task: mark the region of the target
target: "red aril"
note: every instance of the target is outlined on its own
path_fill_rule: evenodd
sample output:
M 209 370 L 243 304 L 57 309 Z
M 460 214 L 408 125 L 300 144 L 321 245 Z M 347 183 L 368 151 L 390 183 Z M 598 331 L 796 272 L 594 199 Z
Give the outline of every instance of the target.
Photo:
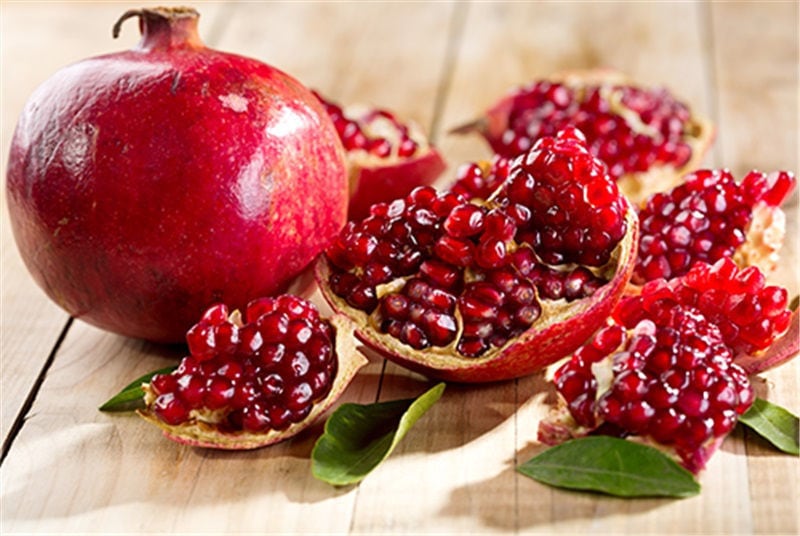
M 429 187 L 419 187 L 404 198 L 374 205 L 368 217 L 358 222 L 349 222 L 318 264 L 317 279 L 328 302 L 355 322 L 357 335 L 361 340 L 387 357 L 430 376 L 454 381 L 481 382 L 518 377 L 535 371 L 573 351 L 606 320 L 630 277 L 637 226 L 635 213 L 606 172 L 604 164 L 591 156 L 579 131 L 568 128 L 553 138 L 542 139 L 527 153 L 508 163 L 508 181 L 488 199 L 468 199 L 452 192 L 439 193 Z M 589 191 L 605 191 L 608 195 L 584 195 Z
M 620 189 L 631 199 L 637 202 L 653 192 L 667 190 L 679 182 L 682 175 L 698 166 L 712 141 L 715 130 L 708 121 L 692 114 L 687 105 L 678 100 L 665 89 L 644 87 L 631 81 L 619 73 L 607 70 L 569 72 L 536 81 L 512 91 L 489 109 L 481 119 L 455 129 L 459 133 L 477 131 L 485 138 L 495 153 L 505 157 L 513 157 L 528 150 L 539 138 L 553 135 L 562 128 L 573 126 L 584 132 L 591 152 L 609 166 L 609 172 L 618 182 Z
M 189 353 L 173 373 L 154 376 L 144 387 L 146 408 L 139 412 L 141 416 L 163 429 L 166 437 L 181 443 L 204 447 L 236 450 L 262 447 L 292 437 L 307 427 L 338 399 L 357 371 L 366 361 L 354 348 L 352 334 L 342 318 L 323 319 L 313 304 L 296 296 L 284 295 L 275 298 L 261 298 L 249 303 L 242 314 L 238 310 L 231 313 L 225 304 L 217 304 L 208 309 L 186 335 Z
M 417 186 L 430 185 L 446 169 L 446 164 L 436 148 L 431 144 L 419 126 L 412 121 L 404 122 L 388 110 L 357 105 L 342 107 L 319 94 L 315 93 L 325 107 L 333 122 L 347 152 L 350 192 L 348 220 L 360 220 L 367 216 L 371 205 L 405 196 Z
M 219 300 L 241 309 L 253 297 L 284 292 L 338 233 L 346 218 L 347 184 L 344 153 L 330 118 L 311 92 L 291 76 L 255 60 L 206 48 L 196 34 L 198 14 L 190 8 L 150 8 L 126 12 L 115 26 L 116 33 L 125 19 L 138 16 L 143 35 L 140 44 L 132 50 L 86 59 L 61 70 L 35 90 L 20 117 L 11 146 L 7 176 L 9 213 L 16 241 L 28 269 L 50 297 L 72 315 L 109 331 L 159 341 L 178 341 L 205 308 Z

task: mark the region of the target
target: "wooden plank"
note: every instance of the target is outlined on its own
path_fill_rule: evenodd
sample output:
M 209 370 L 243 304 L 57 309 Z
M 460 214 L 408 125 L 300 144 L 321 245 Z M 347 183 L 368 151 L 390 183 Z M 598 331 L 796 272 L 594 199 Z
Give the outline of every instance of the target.
M 181 351 L 124 339 L 76 322 L 65 338 L 22 429 L 0 471 L 3 528 L 9 532 L 175 532 L 536 533 L 694 533 L 769 532 L 796 533 L 797 463 L 739 432 L 727 441 L 701 478 L 703 494 L 687 500 L 621 500 L 555 490 L 518 475 L 514 467 L 543 449 L 535 442 L 537 425 L 553 395 L 540 376 L 488 386 L 448 386 L 444 397 L 409 434 L 391 458 L 358 487 L 337 490 L 311 478 L 308 457 L 322 423 L 292 441 L 249 453 L 210 452 L 172 444 L 135 416 L 102 415 L 94 408 L 132 378 L 175 361 Z M 540 3 L 410 4 L 272 3 L 268 4 L 200 5 L 208 41 L 221 48 L 269 61 L 343 102 L 372 101 L 431 125 L 452 165 L 489 154 L 479 140 L 445 136 L 446 129 L 474 116 L 508 88 L 559 69 L 612 65 L 648 83 L 665 83 L 700 111 L 716 111 L 725 131 L 743 128 L 724 102 L 739 90 L 734 83 L 723 88 L 723 65 L 752 69 L 788 46 L 785 26 L 797 17 L 784 6 L 763 23 L 783 36 L 762 49 L 750 46 L 759 35 L 742 41 L 749 45 L 730 54 L 722 43 L 740 34 L 729 30 L 757 17 L 737 5 Z M 387 400 L 417 395 L 432 384 L 421 377 L 375 359 L 348 390 L 343 401 Z M 46 19 L 55 42 L 90 41 L 101 50 L 108 50 L 108 37 L 73 31 L 75 13 L 80 13 L 81 26 L 106 27 L 94 17 L 115 20 L 120 5 L 74 4 L 63 10 L 51 3 Z M 759 389 L 770 399 L 798 411 L 798 366 L 795 362 L 766 375 Z M 31 25 L 38 5 L 3 4 L 3 45 L 7 27 Z M 759 76 L 782 84 L 793 75 L 796 94 L 796 59 Z M 3 52 L 3 68 L 19 61 L 43 77 L 32 57 Z M 739 146 L 727 146 L 714 155 L 746 168 L 750 161 L 738 160 Z M 767 111 L 778 116 L 789 104 L 784 97 Z M 448 50 L 453 52 L 453 71 L 445 71 Z M 22 325 L 21 337 L 41 337 Z M 436 104 L 440 90 L 447 90 L 439 110 Z M 720 100 L 715 99 L 714 79 L 718 81 Z M 8 335 L 4 309 L 3 339 Z
M 730 168 L 739 178 L 752 169 L 767 171 L 782 169 L 798 172 L 798 96 L 799 92 L 798 73 L 800 58 L 797 27 L 798 7 L 797 2 L 743 3 L 709 3 L 710 29 L 714 39 L 714 76 L 717 84 L 719 137 L 718 146 L 719 164 Z M 750 498 L 754 533 L 797 533 L 800 528 L 796 505 L 800 502 L 797 460 L 777 453 L 762 440 L 750 433 L 746 445 Z M 800 363 L 796 360 L 766 373 L 755 384 L 760 396 L 800 414 Z M 796 296 L 800 290 L 798 247 L 798 193 L 796 190 L 784 207 L 787 214 L 787 245 L 782 252 L 780 265 L 769 280 L 788 288 L 790 296 Z
M 563 71 L 596 68 L 616 69 L 647 85 L 667 87 L 699 113 L 708 117 L 711 113 L 706 89 L 703 59 L 699 49 L 701 42 L 697 33 L 698 18 L 691 6 L 656 3 L 603 2 L 599 4 L 563 2 L 559 3 L 541 2 L 524 4 L 496 2 L 470 5 L 468 22 L 460 42 L 455 73 L 447 98 L 440 130 L 435 133 L 454 167 L 459 163 L 489 157 L 491 151 L 475 136 L 446 135 L 447 130 L 477 117 L 509 91 L 519 85 Z
M 4 525 L 15 531 L 84 530 L 187 530 L 304 532 L 324 530 L 343 532 L 349 528 L 356 492 L 341 492 L 311 478 L 308 457 L 321 426 L 293 441 L 251 453 L 220 454 L 182 447 L 164 440 L 153 428 L 138 420 L 101 415 L 94 408 L 133 377 L 163 365 L 167 357 L 157 358 L 163 349 L 135 343 L 78 323 L 68 334 L 28 419 L 3 467 Z M 291 67 L 292 60 L 302 67 L 303 53 L 295 57 L 291 51 L 303 51 L 316 65 L 329 54 L 331 42 L 323 37 L 308 43 L 320 23 L 318 11 L 306 4 L 254 6 L 224 12 L 231 29 L 216 25 L 220 48 L 260 58 L 260 47 L 285 51 L 286 70 L 303 79 L 302 69 Z M 337 18 L 338 40 L 355 34 L 364 23 L 372 42 L 389 34 L 401 5 L 388 10 L 373 7 L 367 19 L 359 6 L 349 4 L 325 16 Z M 362 47 L 343 47 L 341 55 L 330 59 L 331 72 L 343 77 L 352 69 L 354 83 L 376 86 L 383 76 L 373 64 L 398 60 L 370 53 Z M 383 363 L 377 360 L 362 372 L 341 401 L 375 401 Z M 431 99 L 418 99 L 416 104 L 397 88 L 392 106 L 404 101 L 405 110 L 422 122 L 432 111 L 413 107 Z M 44 439 L 46 433 L 60 444 L 59 470 L 54 470 L 44 453 L 53 443 Z M 90 490 L 98 471 L 108 478 L 104 486 L 78 494 L 77 489 Z M 19 484 L 34 479 L 44 481 L 38 490 Z M 446 19 L 448 6 L 433 8 Z M 280 11 L 280 17 L 274 17 L 273 6 Z M 147 515 L 155 507 L 159 515 Z M 434 76 L 438 65 L 430 64 Z M 344 91 L 337 98 L 349 97 Z M 287 27 L 295 29 L 288 36 Z

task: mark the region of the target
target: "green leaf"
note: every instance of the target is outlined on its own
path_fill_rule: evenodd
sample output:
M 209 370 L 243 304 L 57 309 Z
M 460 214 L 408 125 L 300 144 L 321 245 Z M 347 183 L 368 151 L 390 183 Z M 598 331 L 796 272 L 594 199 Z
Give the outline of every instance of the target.
M 800 455 L 800 448 L 798 436 L 800 432 L 800 419 L 784 408 L 769 402 L 763 399 L 757 398 L 748 410 L 740 417 L 739 421 L 757 433 L 781 451 L 795 455 Z
M 119 393 L 114 396 L 98 408 L 100 411 L 109 412 L 120 412 L 131 411 L 144 408 L 144 392 L 141 387 L 143 383 L 148 383 L 155 375 L 162 374 L 168 374 L 177 368 L 174 366 L 170 366 L 146 374 L 135 380 L 122 389 Z
M 699 493 L 700 486 L 691 473 L 665 454 L 655 448 L 623 439 L 604 436 L 593 436 L 568 441 L 547 450 L 516 468 L 522 474 L 552 486 L 570 489 L 595 491 L 623 497 L 650 497 L 654 496 L 687 497 Z
M 441 397 L 445 387 L 445 383 L 439 383 L 416 399 L 409 399 L 362 405 L 353 403 L 343 404 L 330 416 L 325 425 L 324 433 L 317 441 L 312 452 L 312 474 L 320 480 L 336 486 L 341 486 L 358 483 L 383 461 L 387 458 L 409 430 Z

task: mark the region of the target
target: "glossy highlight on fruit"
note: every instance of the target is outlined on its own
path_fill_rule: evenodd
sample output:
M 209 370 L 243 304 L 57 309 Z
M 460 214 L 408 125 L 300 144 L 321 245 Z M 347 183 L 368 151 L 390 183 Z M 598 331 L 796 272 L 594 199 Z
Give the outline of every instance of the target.
M 372 206 L 370 216 L 358 222 L 349 222 L 317 265 L 317 279 L 328 302 L 355 322 L 357 337 L 387 358 L 432 377 L 461 382 L 483 382 L 517 377 L 531 373 L 570 353 L 604 323 L 620 296 L 631 274 L 637 225 L 635 213 L 607 173 L 604 165 L 590 155 L 581 133 L 568 128 L 553 138 L 541 139 L 531 151 L 508 163 L 508 180 L 488 199 L 468 198 L 449 191 L 440 193 L 428 187 L 417 188 L 404 198 Z
M 318 99 L 322 102 L 331 118 L 347 153 L 350 195 L 348 220 L 360 220 L 367 216 L 371 205 L 381 202 L 387 202 L 406 195 L 417 186 L 431 185 L 447 166 L 438 151 L 428 140 L 421 128 L 412 121 L 404 122 L 389 110 L 358 105 L 350 105 L 344 108 L 315 92 Z
M 679 183 L 681 175 L 698 167 L 713 139 L 714 130 L 709 121 L 693 114 L 685 103 L 677 99 L 667 89 L 645 87 L 614 71 L 599 69 L 562 73 L 516 88 L 489 109 L 481 119 L 454 129 L 456 133 L 478 132 L 484 137 L 494 152 L 508 159 L 526 151 L 541 137 L 550 136 L 568 126 L 576 127 L 586 135 L 590 151 L 609 166 L 609 173 L 618 181 L 620 188 L 630 199 L 637 202 L 654 192 L 666 190 Z
M 35 91 L 22 112 L 11 145 L 7 176 L 7 196 L 13 232 L 25 265 L 50 298 L 75 317 L 119 334 L 164 342 L 178 342 L 206 307 L 221 301 L 240 309 L 255 296 L 277 295 L 298 284 L 298 278 L 345 223 L 348 194 L 344 152 L 332 122 L 314 95 L 294 78 L 259 61 L 206 48 L 197 35 L 198 12 L 190 8 L 146 8 L 125 13 L 114 28 L 117 34 L 124 20 L 138 17 L 143 37 L 134 49 L 87 59 L 60 70 Z
M 307 427 L 337 399 L 366 360 L 354 350 L 352 334 L 339 319 L 324 320 L 312 303 L 293 295 L 283 295 L 276 298 L 260 298 L 248 304 L 242 315 L 238 310 L 231 313 L 225 304 L 217 304 L 208 309 L 186 335 L 189 353 L 173 373 L 157 375 L 144 387 L 146 408 L 139 412 L 142 417 L 162 428 L 167 437 L 178 442 L 203 447 L 237 450 L 261 447 L 292 437 Z

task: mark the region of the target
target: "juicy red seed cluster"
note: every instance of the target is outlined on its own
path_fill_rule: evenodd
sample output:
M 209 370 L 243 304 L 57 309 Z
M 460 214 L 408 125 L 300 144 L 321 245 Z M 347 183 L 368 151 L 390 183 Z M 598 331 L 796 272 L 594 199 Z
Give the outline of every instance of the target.
M 190 355 L 184 358 L 175 372 L 154 376 L 150 385 L 156 396 L 152 412 L 169 425 L 178 425 L 189 422 L 197 415 L 212 412 L 219 415 L 213 419 L 221 432 L 282 430 L 308 416 L 314 403 L 324 398 L 330 391 L 337 371 L 337 363 L 333 346 L 334 333 L 330 325 L 320 317 L 314 305 L 298 297 L 287 295 L 276 298 L 264 298 L 251 302 L 245 310 L 243 323 L 230 315 L 225 305 L 212 306 L 186 335 Z
M 566 403 L 570 413 L 578 424 L 583 427 L 592 428 L 596 427 L 597 423 L 595 412 L 595 404 L 597 396 L 598 383 L 591 368 L 592 364 L 598 362 L 618 349 L 626 339 L 625 329 L 616 324 L 612 324 L 598 331 L 593 338 L 577 350 L 570 359 L 559 368 L 555 375 L 554 381 L 558 392 Z
M 464 356 L 479 356 L 492 346 L 500 346 L 509 338 L 528 328 L 538 317 L 541 311 L 533 285 L 520 276 L 520 269 L 531 271 L 537 261 L 530 250 L 525 254 L 512 242 L 517 228 L 514 219 L 501 210 L 472 204 L 452 193 L 438 194 L 432 187 L 418 187 L 404 199 L 372 206 L 370 217 L 357 223 L 350 222 L 326 253 L 335 269 L 329 280 L 330 288 L 354 307 L 370 313 L 377 310 L 378 324 L 382 331 L 417 349 L 452 344 L 458 332 L 456 310 L 462 318 L 464 329 L 456 348 Z M 408 278 L 401 290 L 378 297 L 376 285 L 387 283 L 397 278 Z M 469 283 L 465 277 L 469 269 Z
M 453 191 L 439 194 L 431 187 L 418 187 L 405 198 L 372 206 L 370 216 L 359 222 L 348 222 L 326 253 L 332 267 L 328 287 L 351 306 L 373 316 L 382 331 L 416 349 L 455 344 L 459 355 L 474 357 L 501 346 L 530 327 L 541 315 L 540 299 L 572 301 L 590 296 L 606 282 L 587 268 L 567 263 L 590 261 L 590 265 L 604 265 L 627 228 L 621 213 L 625 206 L 614 182 L 603 171 L 602 164 L 588 154 L 580 134 L 572 129 L 538 143 L 530 157 L 508 162 L 497 158 L 488 173 L 532 178 L 520 186 L 505 182 L 486 203 L 477 198 L 471 202 Z M 559 212 L 558 225 L 535 214 L 538 209 L 553 212 L 551 204 L 563 202 L 566 209 Z M 543 234 L 561 233 L 560 241 L 536 238 L 540 220 L 550 224 Z M 605 226 L 608 232 L 573 228 L 589 225 Z M 471 173 L 475 177 L 487 173 L 487 168 L 476 165 Z
M 450 191 L 468 200 L 475 199 L 486 199 L 505 182 L 508 175 L 509 160 L 496 154 L 488 165 L 483 165 L 476 163 L 468 163 L 459 167 L 456 172 L 456 180 Z
M 348 117 L 340 106 L 322 97 L 318 92 L 314 92 L 315 96 L 320 100 L 331 119 L 344 146 L 347 151 L 363 150 L 375 156 L 383 158 L 388 157 L 392 154 L 395 142 L 397 146 L 397 156 L 402 157 L 411 157 L 418 151 L 419 145 L 410 135 L 408 126 L 399 121 L 391 112 L 381 109 L 374 109 L 364 116 L 357 118 Z M 396 133 L 393 139 L 381 136 L 371 136 L 368 128 L 371 122 L 380 120 L 394 126 Z
M 653 194 L 639 213 L 640 225 L 640 239 L 633 281 L 639 284 L 659 278 L 668 279 L 685 274 L 694 263 L 700 261 L 712 263 L 724 257 L 730 257 L 746 241 L 746 232 L 756 204 L 763 202 L 770 206 L 779 206 L 794 186 L 794 176 L 787 172 L 777 172 L 768 175 L 757 171 L 751 172 L 738 184 L 729 170 L 724 170 L 701 170 L 688 175 L 684 183 L 668 192 Z
M 556 386 L 576 421 L 581 425 L 593 428 L 600 422 L 612 424 L 624 435 L 648 436 L 660 444 L 673 445 L 685 465 L 692 470 L 699 470 L 704 463 L 701 449 L 714 439 L 724 437 L 732 430 L 739 416 L 747 410 L 753 401 L 754 394 L 745 372 L 736 364 L 718 329 L 699 312 L 691 308 L 676 307 L 657 325 L 646 319 L 624 334 L 619 326 L 613 326 L 599 332 L 591 343 L 580 350 L 556 373 Z M 611 355 L 612 379 L 607 390 L 597 397 L 597 380 L 591 365 Z
M 612 252 L 627 230 L 625 216 L 626 204 L 613 179 L 608 175 L 605 165 L 590 154 L 580 132 L 571 127 L 558 133 L 557 137 L 540 139 L 531 151 L 512 162 L 501 196 L 519 220 L 520 233 L 519 240 L 530 244 L 544 262 L 553 265 L 575 263 L 592 266 L 601 266 L 608 262 Z
M 513 99 L 507 127 L 502 136 L 488 140 L 496 153 L 510 158 L 526 151 L 540 138 L 553 135 L 571 125 L 585 133 L 591 153 L 608 164 L 610 173 L 615 179 L 627 173 L 645 171 L 655 164 L 671 164 L 677 167 L 684 165 L 691 157 L 691 147 L 684 141 L 690 116 L 688 108 L 663 89 L 646 89 L 627 86 L 595 85 L 576 87 L 545 81 L 538 81 L 518 90 Z M 632 125 L 626 118 L 625 114 L 634 114 L 639 125 Z
M 765 275 L 754 265 L 741 270 L 730 258 L 724 257 L 712 265 L 697 263 L 684 275 L 669 281 L 661 280 L 650 281 L 643 286 L 640 295 L 623 298 L 616 310 L 615 315 L 618 321 L 629 328 L 643 319 L 651 319 L 657 322 L 674 307 L 679 305 L 695 307 L 713 323 L 718 326 L 725 341 L 735 354 L 741 353 L 750 354 L 767 348 L 788 329 L 791 319 L 791 312 L 788 308 L 788 294 L 785 288 L 767 285 Z

